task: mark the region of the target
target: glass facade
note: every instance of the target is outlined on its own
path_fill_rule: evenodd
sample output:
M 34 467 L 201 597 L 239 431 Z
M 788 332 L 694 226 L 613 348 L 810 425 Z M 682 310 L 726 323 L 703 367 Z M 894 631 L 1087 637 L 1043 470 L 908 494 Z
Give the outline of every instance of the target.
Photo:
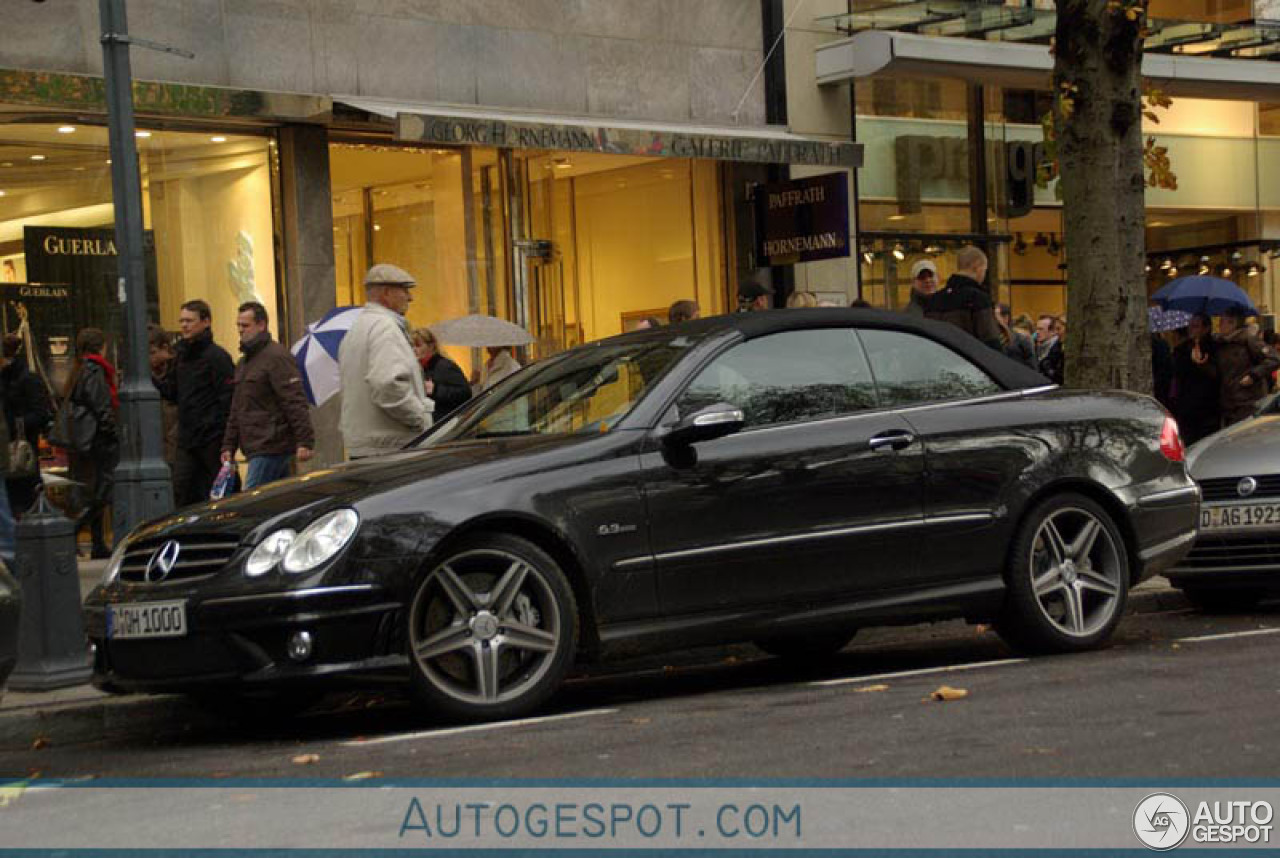
M 1043 157 L 1040 116 L 1049 109 L 1045 93 L 992 86 L 972 87 L 957 79 L 870 79 L 856 82 L 857 137 L 866 147 L 865 167 L 860 171 L 859 213 L 863 296 L 878 306 L 902 307 L 908 297 L 910 265 L 920 258 L 933 258 L 944 281 L 953 269 L 954 251 L 965 242 L 984 244 L 991 258 L 990 282 L 999 300 L 1009 303 L 1015 315 L 1065 312 L 1066 262 L 1062 247 L 1061 206 L 1052 187 L 1035 187 L 1035 166 Z M 1266 313 L 1274 306 L 1272 253 L 1280 247 L 1280 191 L 1280 112 L 1274 104 L 1175 97 L 1158 124 L 1148 122 L 1143 132 L 1167 148 L 1179 184 L 1177 190 L 1147 189 L 1148 290 L 1153 291 L 1175 274 L 1214 273 L 1238 283 Z M 974 145 L 983 147 L 980 163 L 969 157 Z
M 9 123 L 0 125 L 0 289 L 4 302 L 0 323 L 5 333 L 16 332 L 27 319 L 38 364 L 51 384 L 58 386 L 72 356 L 76 330 L 91 326 L 108 332 L 108 353 L 116 359 L 123 326 L 115 290 L 114 216 L 106 126 L 8 115 Z M 260 300 L 278 325 L 273 181 L 274 141 L 269 137 L 217 131 L 184 131 L 154 128 L 139 124 L 138 139 L 151 320 L 173 330 L 181 303 L 199 298 L 211 305 L 215 337 L 234 353 L 238 340 L 235 324 L 236 309 L 242 301 Z

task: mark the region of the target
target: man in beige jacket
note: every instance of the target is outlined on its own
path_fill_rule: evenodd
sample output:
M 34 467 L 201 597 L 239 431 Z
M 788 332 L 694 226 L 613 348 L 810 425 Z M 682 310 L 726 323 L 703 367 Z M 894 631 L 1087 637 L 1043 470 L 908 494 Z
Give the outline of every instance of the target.
M 404 316 L 412 299 L 410 291 L 417 282 L 401 268 L 386 263 L 374 265 L 366 274 L 364 280 L 367 304 L 341 342 L 339 356 L 342 402 L 340 425 L 348 458 L 353 459 L 394 452 L 431 425 L 434 404 L 425 391 L 422 372 L 411 346 L 409 327 Z

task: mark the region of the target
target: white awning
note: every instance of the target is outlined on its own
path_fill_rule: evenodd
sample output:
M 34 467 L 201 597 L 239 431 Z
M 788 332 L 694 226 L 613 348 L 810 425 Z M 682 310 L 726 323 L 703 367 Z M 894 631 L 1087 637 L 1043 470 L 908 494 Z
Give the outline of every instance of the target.
M 691 157 L 763 163 L 791 163 L 849 167 L 861 166 L 862 144 L 796 135 L 779 128 L 698 125 L 504 111 L 448 105 L 397 102 L 358 96 L 334 96 L 332 101 L 396 121 L 396 139 L 455 145 L 486 145 L 503 147 L 569 150 L 648 156 Z
M 912 77 L 950 77 L 1011 87 L 1049 89 L 1054 60 L 1047 46 L 964 38 L 926 36 L 888 31 L 865 31 L 848 38 L 819 45 L 815 55 L 817 83 L 831 85 L 874 75 Z M 1280 64 L 1262 60 L 1207 58 L 1149 53 L 1143 57 L 1142 75 L 1160 83 L 1163 90 L 1171 95 L 1205 98 L 1280 101 Z

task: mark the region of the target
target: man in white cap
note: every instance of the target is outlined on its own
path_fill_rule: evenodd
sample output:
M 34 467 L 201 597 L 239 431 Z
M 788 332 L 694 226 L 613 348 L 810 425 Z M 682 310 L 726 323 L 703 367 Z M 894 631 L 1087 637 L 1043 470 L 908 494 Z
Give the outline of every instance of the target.
M 912 281 L 911 286 L 911 296 L 904 310 L 908 314 L 919 317 L 923 317 L 927 298 L 936 291 L 938 285 L 936 265 L 931 260 L 923 259 L 914 263 L 910 269 Z
M 340 425 L 348 458 L 355 459 L 398 450 L 431 425 L 434 402 L 426 395 L 421 368 L 413 352 L 408 324 L 404 316 L 412 299 L 410 290 L 417 283 L 407 272 L 396 266 L 383 263 L 370 268 L 364 278 L 367 304 L 341 342 L 339 356 L 342 402 Z

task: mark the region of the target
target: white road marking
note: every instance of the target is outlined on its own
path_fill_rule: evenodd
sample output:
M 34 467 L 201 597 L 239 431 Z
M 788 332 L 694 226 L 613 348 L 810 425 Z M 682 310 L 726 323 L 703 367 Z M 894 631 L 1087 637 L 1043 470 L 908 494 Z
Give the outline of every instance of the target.
M 1266 628 L 1262 629 L 1252 630 L 1247 631 L 1188 637 L 1179 638 L 1176 642 L 1197 642 L 1235 638 L 1280 633 L 1280 628 Z
M 831 680 L 815 681 L 807 683 L 811 686 L 823 687 L 876 681 L 881 680 L 969 670 L 1023 663 L 1029 660 L 1025 658 L 1016 658 L 947 666 L 852 677 Z
M 435 738 L 466 733 L 532 725 L 586 717 L 613 714 L 619 710 L 612 708 L 606 708 L 531 718 L 432 730 L 367 739 L 352 740 L 339 743 L 343 746 L 359 747 L 396 742 Z

